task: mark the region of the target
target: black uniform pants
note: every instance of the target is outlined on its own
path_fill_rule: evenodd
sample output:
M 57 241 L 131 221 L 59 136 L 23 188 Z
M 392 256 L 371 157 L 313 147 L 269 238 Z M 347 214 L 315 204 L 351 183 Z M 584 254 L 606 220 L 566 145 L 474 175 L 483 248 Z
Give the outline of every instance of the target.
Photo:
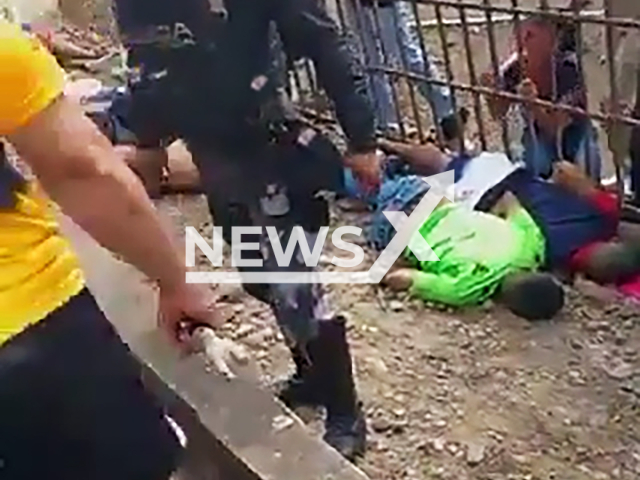
M 181 447 L 156 400 L 146 392 L 141 382 L 139 366 L 97 305 L 89 292 L 85 290 L 43 320 L 25 330 L 0 347 L 0 478 L 8 480 L 167 480 L 176 466 Z
M 275 227 L 280 235 L 281 243 L 284 250 L 294 227 L 301 226 L 304 230 L 308 245 L 313 249 L 319 228 L 330 224 L 326 200 L 315 197 L 318 190 L 338 188 L 342 173 L 340 154 L 327 139 L 318 134 L 313 140 L 315 144 L 301 146 L 293 144 L 269 146 L 259 152 L 251 154 L 224 155 L 208 149 L 191 148 L 194 160 L 200 171 L 214 225 L 221 226 L 226 243 L 232 243 L 232 227 L 259 226 L 263 233 L 242 235 L 242 242 L 261 244 L 260 250 L 244 251 L 243 259 L 262 260 L 261 267 L 239 267 L 241 275 L 247 272 L 310 272 L 314 269 L 306 265 L 297 246 L 288 266 L 278 265 L 264 227 Z M 269 303 L 286 338 L 292 344 L 303 345 L 316 336 L 319 322 L 333 319 L 335 315 L 330 306 L 326 291 L 321 285 L 309 283 L 291 284 L 272 283 L 266 284 L 244 283 L 245 289 L 258 299 Z M 271 215 L 264 209 L 264 199 L 269 197 L 269 189 L 286 195 L 289 207 L 285 214 Z

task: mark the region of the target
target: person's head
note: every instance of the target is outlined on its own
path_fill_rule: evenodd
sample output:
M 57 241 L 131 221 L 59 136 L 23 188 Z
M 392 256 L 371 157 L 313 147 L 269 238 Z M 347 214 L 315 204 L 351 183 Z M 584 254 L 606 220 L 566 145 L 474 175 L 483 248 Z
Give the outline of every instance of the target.
M 548 320 L 558 313 L 564 306 L 564 290 L 561 284 L 551 275 L 546 273 L 524 272 L 518 272 L 507 276 L 504 280 L 497 299 L 514 314 L 531 321 Z
M 640 273 L 640 247 L 622 242 L 603 242 L 593 247 L 589 252 L 583 266 L 583 271 L 586 277 L 595 282 L 602 285 L 619 284 L 629 280 Z
M 535 68 L 545 63 L 549 62 L 556 48 L 557 40 L 557 32 L 556 25 L 550 20 L 541 16 L 531 16 L 521 21 L 518 27 L 514 27 L 514 43 L 520 36 L 522 50 L 526 63 Z

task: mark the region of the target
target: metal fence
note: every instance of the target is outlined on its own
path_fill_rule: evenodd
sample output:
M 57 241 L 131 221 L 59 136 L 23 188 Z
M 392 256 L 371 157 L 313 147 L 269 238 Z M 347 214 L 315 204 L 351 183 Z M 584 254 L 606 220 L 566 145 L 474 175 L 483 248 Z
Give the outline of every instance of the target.
M 625 38 L 640 30 L 640 0 L 599 0 L 599 3 L 577 0 L 326 0 L 325 7 L 337 21 L 346 35 L 355 34 L 354 41 L 369 78 L 371 102 L 379 113 L 381 102 L 397 119 L 397 129 L 388 132 L 401 138 L 424 142 L 430 134 L 441 135 L 433 95 L 419 95 L 438 87 L 449 92 L 454 112 L 463 106 L 470 114 L 465 134 L 484 150 L 501 150 L 513 157 L 513 127 L 516 117 L 505 115 L 497 119 L 491 118 L 487 105 L 487 98 L 505 99 L 515 105 L 539 106 L 552 111 L 591 118 L 598 132 L 598 144 L 604 160 L 605 176 L 615 174 L 619 190 L 623 190 L 623 178 L 628 167 L 627 147 L 616 148 L 612 132 L 621 131 L 627 140 L 632 126 L 640 126 L 640 122 L 634 118 L 635 86 L 631 100 L 626 90 L 621 98 L 619 90 L 622 77 L 631 75 L 627 64 L 622 75 L 615 59 Z M 571 32 L 579 71 L 586 87 L 587 101 L 581 109 L 563 103 L 534 99 L 488 86 L 480 80 L 488 72 L 498 79 L 503 61 L 509 53 L 522 55 L 522 39 L 517 28 L 521 22 L 533 16 L 544 19 Z M 293 70 L 293 83 L 301 103 L 318 108 L 317 87 L 310 64 Z M 635 68 L 634 79 L 624 79 L 636 85 L 639 79 Z M 385 85 L 382 96 L 376 82 Z M 395 29 L 395 38 L 388 38 Z

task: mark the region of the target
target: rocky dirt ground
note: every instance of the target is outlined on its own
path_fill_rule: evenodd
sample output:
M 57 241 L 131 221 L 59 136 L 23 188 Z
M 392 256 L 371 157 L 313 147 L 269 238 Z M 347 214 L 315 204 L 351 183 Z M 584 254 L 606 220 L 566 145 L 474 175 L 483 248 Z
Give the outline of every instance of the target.
M 567 287 L 568 303 L 562 314 L 552 322 L 528 323 L 491 304 L 469 311 L 448 311 L 410 299 L 395 297 L 373 286 L 333 286 L 333 298 L 351 320 L 350 332 L 361 394 L 370 419 L 370 449 L 360 466 L 373 480 L 427 479 L 458 480 L 630 480 L 640 478 L 640 318 L 638 309 L 605 289 L 580 281 L 575 287 Z M 229 322 L 223 333 L 248 346 L 262 368 L 266 378 L 286 373 L 290 367 L 287 352 L 269 309 L 234 288 L 218 288 Z M 185 224 L 198 227 L 204 237 L 210 235 L 212 225 L 202 198 L 175 195 L 157 203 L 182 238 Z M 585 66 L 593 109 L 606 94 L 607 80 L 600 29 L 588 26 L 585 30 Z M 459 81 L 468 82 L 467 62 L 461 29 L 449 28 L 447 36 L 453 74 Z M 484 26 L 472 28 L 472 55 L 478 72 L 488 64 L 489 57 Z M 335 207 L 334 224 L 362 224 L 367 218 Z M 484 113 L 491 145 L 499 147 L 500 127 L 489 121 Z M 502 23 L 497 29 L 499 53 L 505 51 L 509 27 Z M 441 52 L 439 35 L 431 29 L 425 35 L 436 53 Z M 459 99 L 473 111 L 473 96 L 460 94 Z M 313 429 L 319 428 L 316 417 L 303 411 Z M 456 10 L 445 10 L 445 17 L 457 16 Z M 528 0 L 519 4 L 531 7 L 539 2 Z M 432 18 L 433 12 L 425 8 L 423 18 Z M 470 136 L 475 136 L 478 127 L 471 126 Z
M 521 480 L 637 479 L 640 474 L 640 424 L 637 417 L 640 406 L 640 318 L 636 307 L 617 298 L 612 292 L 581 281 L 576 288 L 568 287 L 568 303 L 563 313 L 552 322 L 528 323 L 491 304 L 469 311 L 451 311 L 393 295 L 372 286 L 333 286 L 332 295 L 351 321 L 350 336 L 355 356 L 359 387 L 370 419 L 370 450 L 360 465 L 372 479 Z M 216 289 L 229 322 L 223 333 L 247 346 L 262 368 L 266 381 L 290 370 L 287 351 L 269 310 L 234 287 L 224 286 Z M 177 196 L 159 201 L 159 207 L 181 233 L 185 225 L 197 226 L 203 235 L 210 236 L 211 226 L 205 204 L 201 198 Z M 366 218 L 335 208 L 335 224 L 361 224 Z M 311 428 L 318 430 L 317 416 L 307 411 L 300 414 L 311 422 Z M 207 262 L 200 259 L 199 269 L 208 270 Z

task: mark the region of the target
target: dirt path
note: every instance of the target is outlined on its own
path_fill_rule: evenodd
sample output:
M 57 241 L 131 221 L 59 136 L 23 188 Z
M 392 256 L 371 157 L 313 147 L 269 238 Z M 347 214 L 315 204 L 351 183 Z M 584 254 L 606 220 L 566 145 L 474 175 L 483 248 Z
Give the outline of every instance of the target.
M 444 312 L 414 300 L 399 299 L 371 287 L 337 286 L 333 295 L 351 320 L 350 338 L 354 347 L 360 389 L 371 421 L 370 451 L 361 465 L 372 479 L 515 480 L 573 480 L 636 479 L 640 473 L 640 358 L 640 323 L 637 309 L 618 301 L 606 306 L 612 294 L 584 283 L 580 292 L 570 289 L 570 300 L 563 314 L 552 322 L 529 324 L 490 304 L 471 312 Z M 230 321 L 225 333 L 249 346 L 263 368 L 266 378 L 285 373 L 289 367 L 288 357 L 270 312 L 262 305 L 231 288 L 226 310 Z M 185 224 L 199 227 L 207 235 L 211 228 L 203 202 L 195 198 L 175 197 L 162 200 L 159 205 L 181 232 Z M 340 221 L 363 221 L 341 212 Z

